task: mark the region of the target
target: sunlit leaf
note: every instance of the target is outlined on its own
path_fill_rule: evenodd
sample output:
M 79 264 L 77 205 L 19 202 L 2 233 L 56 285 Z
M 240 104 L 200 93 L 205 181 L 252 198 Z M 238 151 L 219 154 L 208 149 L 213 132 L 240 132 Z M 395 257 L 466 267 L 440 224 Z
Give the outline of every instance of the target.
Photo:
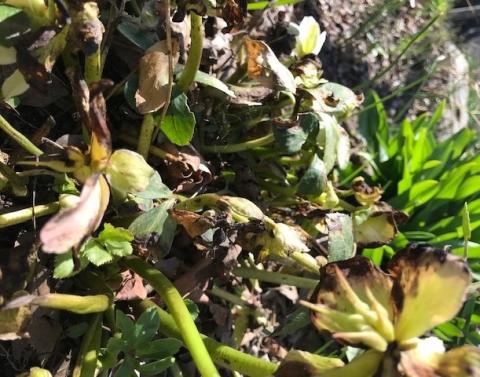
M 421 335 L 435 326 L 447 321 L 455 316 L 460 309 L 465 297 L 466 289 L 470 283 L 471 279 L 470 273 L 464 260 L 448 253 L 447 251 L 426 246 L 417 246 L 413 245 L 395 256 L 389 266 L 389 270 L 395 281 L 392 293 L 393 299 L 398 315 L 395 327 L 396 339 L 400 343 Z
M 187 96 L 181 92 L 174 94 L 164 120 L 160 125 L 160 127 L 170 141 L 175 144 L 180 146 L 187 145 L 191 140 L 193 136 L 195 124 L 195 115 L 191 112 L 187 102 Z

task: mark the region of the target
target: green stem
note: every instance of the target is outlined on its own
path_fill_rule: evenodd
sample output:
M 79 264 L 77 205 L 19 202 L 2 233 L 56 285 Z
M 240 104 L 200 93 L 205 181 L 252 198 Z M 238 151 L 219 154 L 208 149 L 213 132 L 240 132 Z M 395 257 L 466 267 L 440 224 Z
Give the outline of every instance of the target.
M 49 215 L 55 213 L 59 210 L 60 206 L 58 201 L 50 203 L 39 205 L 32 207 L 2 214 L 0 214 L 0 229 L 22 223 L 29 220 L 33 217 L 37 218 L 38 217 Z
M 31 154 L 38 156 L 42 155 L 43 151 L 36 146 L 27 138 L 13 127 L 8 122 L 4 117 L 0 115 L 0 128 L 11 138 L 16 142 L 24 149 Z
M 235 144 L 221 145 L 203 146 L 202 149 L 204 152 L 215 153 L 235 153 L 247 150 L 266 145 L 270 144 L 276 140 L 272 132 L 262 137 L 244 142 Z
M 258 280 L 276 284 L 284 284 L 301 288 L 314 289 L 318 284 L 318 280 L 308 278 L 300 277 L 293 275 L 277 272 L 261 270 L 254 268 L 242 267 L 236 268 L 232 271 L 234 276 L 245 278 L 254 279 L 258 279 Z
M 178 81 L 177 86 L 181 92 L 186 93 L 189 89 L 193 82 L 200 65 L 202 55 L 204 34 L 202 17 L 192 12 L 190 13 L 191 21 L 191 44 L 188 57 L 183 71 Z
M 169 280 L 158 270 L 151 266 L 140 258 L 134 256 L 123 259 L 123 264 L 137 273 L 151 284 L 166 304 L 177 326 L 186 347 L 189 351 L 198 369 L 203 377 L 221 377 L 212 361 L 195 324 L 182 298 L 177 290 Z
M 110 302 L 109 297 L 103 294 L 97 295 L 82 296 L 66 294 L 53 293 L 34 298 L 31 303 L 31 304 L 54 309 L 69 311 L 78 314 L 86 314 L 103 312 L 109 308 Z
M 235 305 L 237 305 L 247 309 L 249 309 L 249 305 L 243 300 L 238 296 L 215 286 L 209 291 L 212 295 L 218 296 L 217 297 L 222 299 Z
M 255 377 L 268 377 L 272 375 L 278 367 L 276 364 L 260 359 L 236 350 L 212 339 L 200 333 L 200 335 L 208 351 L 215 362 L 219 365 L 225 368 L 236 371 L 246 376 Z M 160 332 L 166 336 L 182 339 L 181 334 L 172 317 L 166 312 L 149 300 L 143 300 L 138 305 L 142 311 L 154 306 L 157 310 L 161 320 Z
M 143 119 L 143 120 L 138 141 L 137 152 L 143 156 L 147 160 L 151 145 L 152 137 L 155 127 L 154 119 L 152 114 L 146 114 Z
M 72 375 L 72 377 L 94 377 L 97 365 L 97 359 L 101 341 L 102 323 L 102 313 L 97 313 L 93 318 L 85 335 L 82 340 L 81 346 Z
M 310 254 L 296 251 L 291 254 L 290 257 L 302 267 L 307 271 L 314 272 L 312 273 L 319 274 L 319 271 L 320 267 L 316 261 Z
M 102 59 L 100 49 L 99 47 L 94 53 L 86 56 L 85 59 L 85 70 L 84 74 L 85 76 L 85 80 L 89 85 L 92 83 L 97 82 L 101 79 L 102 65 Z
M 172 161 L 179 161 L 179 158 L 170 153 L 165 151 L 162 149 L 155 146 L 151 145 L 149 151 L 149 153 L 156 157 L 167 160 Z M 118 138 L 122 141 L 132 146 L 136 145 L 137 144 L 137 140 L 133 137 L 127 135 L 121 134 Z

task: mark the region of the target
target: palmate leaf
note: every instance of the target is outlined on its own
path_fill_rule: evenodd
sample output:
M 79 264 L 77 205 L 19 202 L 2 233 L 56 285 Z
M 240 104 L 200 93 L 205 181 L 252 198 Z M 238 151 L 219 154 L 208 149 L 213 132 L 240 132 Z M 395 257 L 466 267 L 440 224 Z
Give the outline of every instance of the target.
M 142 314 L 135 323 L 134 334 L 135 339 L 133 347 L 137 347 L 144 344 L 152 339 L 156 334 L 158 330 L 160 323 L 160 318 L 158 312 L 155 308 L 150 308 L 145 311 Z

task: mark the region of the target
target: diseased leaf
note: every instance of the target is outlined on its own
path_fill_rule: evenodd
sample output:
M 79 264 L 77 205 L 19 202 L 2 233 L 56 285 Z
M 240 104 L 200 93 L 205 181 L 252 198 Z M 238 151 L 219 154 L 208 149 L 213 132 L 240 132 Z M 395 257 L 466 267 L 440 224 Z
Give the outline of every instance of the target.
M 190 110 L 187 103 L 187 96 L 182 93 L 178 93 L 173 96 L 165 117 L 160 127 L 170 141 L 175 144 L 181 146 L 189 144 L 194 134 L 195 120 L 195 116 Z
M 402 342 L 421 335 L 438 324 L 445 322 L 454 317 L 460 309 L 465 297 L 466 290 L 471 281 L 471 276 L 465 261 L 458 257 L 451 255 L 447 251 L 426 246 L 412 245 L 401 253 L 399 253 L 392 259 L 389 270 L 395 280 L 392 292 L 394 303 L 399 316 L 395 327 L 397 341 Z
M 477 377 L 480 372 L 480 351 L 478 347 L 469 345 L 450 350 L 441 357 L 438 365 L 437 372 L 441 377 Z
M 346 214 L 336 213 L 332 213 L 326 215 L 326 222 L 328 230 L 328 239 L 329 237 L 328 246 L 328 261 L 331 262 L 349 259 L 354 256 L 355 251 L 353 239 L 352 220 L 350 216 Z
M 288 352 L 287 356 L 282 361 L 278 369 L 273 376 L 278 377 L 295 377 L 299 376 L 306 377 L 323 376 L 322 372 L 326 372 L 329 370 L 342 367 L 344 364 L 340 359 L 331 357 L 326 357 L 303 351 L 293 350 Z
M 156 43 L 147 50 L 145 54 L 141 59 L 139 65 L 139 84 L 135 97 L 136 105 L 138 110 L 141 114 L 145 114 L 153 112 L 163 107 L 167 99 L 168 91 L 169 74 L 168 53 L 169 53 L 166 39 Z M 172 42 L 172 57 L 174 66 L 177 64 L 179 56 L 179 48 L 175 38 Z
M 166 255 L 170 249 L 176 229 L 176 222 L 168 215 L 168 210 L 173 207 L 175 200 L 171 199 L 164 202 L 157 207 L 146 212 L 135 219 L 129 227 L 129 231 L 133 233 L 138 238 L 142 238 L 154 236 L 160 248 L 162 255 Z
M 318 86 L 318 87 L 310 89 L 305 89 L 314 99 L 312 107 L 314 111 L 321 113 L 326 113 L 334 116 L 338 118 L 342 118 L 347 116 L 363 102 L 363 96 L 356 95 L 351 89 L 336 83 L 328 82 Z
M 108 204 L 110 195 L 108 185 L 102 175 L 94 175 L 87 180 L 83 186 L 79 201 L 77 205 L 61 212 L 48 221 L 44 226 L 40 232 L 40 239 L 43 244 L 43 251 L 51 253 L 64 253 L 81 242 L 81 241 L 98 227 Z
M 301 302 L 312 310 L 312 322 L 320 330 L 326 330 L 333 334 L 334 339 L 350 344 L 361 344 L 382 352 L 386 350 L 389 342 L 394 340 L 394 326 L 392 322 L 393 314 L 390 297 L 392 286 L 392 282 L 387 274 L 382 271 L 366 258 L 358 256 L 351 259 L 327 264 L 320 271 L 320 282 L 316 290 L 313 304 Z
M 247 72 L 249 77 L 256 80 L 263 86 L 270 88 L 278 87 L 294 93 L 296 92 L 296 84 L 293 74 L 281 63 L 267 44 L 263 42 L 246 37 L 245 40 L 245 44 L 247 52 Z
M 302 177 L 299 182 L 297 190 L 298 193 L 304 195 L 313 195 L 317 196 L 324 192 L 326 188 L 327 180 L 327 173 L 324 162 L 319 158 L 315 153 L 310 164 Z

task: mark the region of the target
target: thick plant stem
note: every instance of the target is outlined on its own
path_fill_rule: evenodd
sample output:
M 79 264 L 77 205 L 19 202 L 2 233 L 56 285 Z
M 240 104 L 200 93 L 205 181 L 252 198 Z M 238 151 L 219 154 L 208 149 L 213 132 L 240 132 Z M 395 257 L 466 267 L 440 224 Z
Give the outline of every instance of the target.
M 27 138 L 22 134 L 16 130 L 13 126 L 11 126 L 5 118 L 0 115 L 0 128 L 11 138 L 16 142 L 25 150 L 31 154 L 38 156 L 42 155 L 43 151 L 36 146 Z
M 234 276 L 252 279 L 258 279 L 258 280 L 276 284 L 284 284 L 300 288 L 313 289 L 318 285 L 318 280 L 308 278 L 298 277 L 294 275 L 286 274 L 278 272 L 268 271 L 258 269 L 254 268 L 242 267 L 236 268 L 232 271 Z
M 201 60 L 203 47 L 204 30 L 203 28 L 202 17 L 192 12 L 190 13 L 191 21 L 191 44 L 188 57 L 183 71 L 178 81 L 177 86 L 180 91 L 184 93 L 187 93 L 194 80 L 195 75 L 199 68 Z
M 310 254 L 302 252 L 296 251 L 292 253 L 291 253 L 290 257 L 302 267 L 307 271 L 309 271 L 315 274 L 319 274 L 320 267 L 317 263 L 315 259 Z
M 146 114 L 143 119 L 140 132 L 137 148 L 137 152 L 143 156 L 147 160 L 151 145 L 152 137 L 155 127 L 154 119 L 152 114 Z
M 198 369 L 203 377 L 221 377 L 211 359 L 194 322 L 182 298 L 177 290 L 169 280 L 159 271 L 140 258 L 132 256 L 124 259 L 122 263 L 148 281 L 161 297 L 166 304 L 179 330 L 182 339 L 186 347 L 189 351 Z
M 31 304 L 49 308 L 69 311 L 78 314 L 86 314 L 103 312 L 109 308 L 110 301 L 107 295 L 97 295 L 81 296 L 65 294 L 53 293 L 34 298 Z
M 267 377 L 272 375 L 277 370 L 278 365 L 241 352 L 214 340 L 200 333 L 200 335 L 207 349 L 215 363 L 225 368 L 236 371 L 246 376 L 255 377 Z M 137 305 L 141 310 L 145 310 L 153 306 L 157 309 L 162 324 L 159 331 L 166 336 L 174 337 L 181 340 L 181 334 L 172 317 L 166 312 L 149 300 L 143 300 Z
M 100 348 L 102 325 L 102 313 L 98 313 L 93 316 L 88 329 L 82 340 L 81 346 L 72 375 L 72 377 L 94 377 L 97 365 L 98 352 Z
M 59 210 L 60 206 L 59 202 L 58 201 L 50 203 L 39 205 L 32 207 L 2 214 L 0 214 L 0 229 L 3 228 L 22 223 L 31 219 L 34 215 L 35 218 L 48 215 L 55 213 Z
M 221 145 L 203 146 L 202 149 L 204 152 L 215 153 L 221 153 L 225 154 L 230 153 L 235 153 L 255 148 L 263 146 L 270 144 L 275 141 L 275 137 L 271 132 L 265 136 L 255 139 L 240 143 L 235 144 Z

